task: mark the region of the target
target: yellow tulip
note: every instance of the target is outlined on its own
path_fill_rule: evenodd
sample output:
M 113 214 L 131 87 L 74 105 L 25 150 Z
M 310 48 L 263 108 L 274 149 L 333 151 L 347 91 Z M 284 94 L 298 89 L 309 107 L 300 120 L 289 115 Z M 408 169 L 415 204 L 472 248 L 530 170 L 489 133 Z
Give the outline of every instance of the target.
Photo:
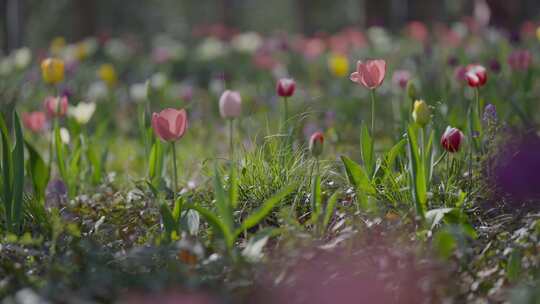
M 540 27 L 538 27 L 536 31 L 536 36 L 539 41 L 540 41 Z
M 45 83 L 52 84 L 56 84 L 62 82 L 64 79 L 64 63 L 61 59 L 53 58 L 47 58 L 41 62 L 42 77 Z
M 87 45 L 84 41 L 76 44 L 75 50 L 76 56 L 79 61 L 81 61 L 87 58 L 88 54 L 88 50 Z
M 56 37 L 51 41 L 50 50 L 51 53 L 56 56 L 59 56 L 63 49 L 65 48 L 66 44 L 64 37 Z
M 422 128 L 430 122 L 431 118 L 431 111 L 428 105 L 422 100 L 417 100 L 414 102 L 414 106 L 413 110 L 412 115 L 414 122 L 421 126 Z
M 331 72 L 334 76 L 339 77 L 345 77 L 348 73 L 349 67 L 349 62 L 346 56 L 335 54 L 337 55 L 331 55 L 328 61 L 328 65 Z
M 103 64 L 99 67 L 98 74 L 99 78 L 104 82 L 110 87 L 112 87 L 116 85 L 117 81 L 117 75 L 113 65 L 109 64 Z

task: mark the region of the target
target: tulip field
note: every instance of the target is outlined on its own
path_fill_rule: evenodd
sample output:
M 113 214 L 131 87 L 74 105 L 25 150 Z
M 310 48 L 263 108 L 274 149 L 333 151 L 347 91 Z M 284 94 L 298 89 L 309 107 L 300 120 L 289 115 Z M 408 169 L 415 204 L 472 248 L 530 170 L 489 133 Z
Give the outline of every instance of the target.
M 475 26 L 474 22 L 431 26 L 414 20 L 398 32 L 379 27 L 347 28 L 333 33 L 312 35 L 239 32 L 218 25 L 184 40 L 161 33 L 147 43 L 134 37 L 96 36 L 76 42 L 58 36 L 42 48 L 20 48 L 0 57 L 0 298 L 5 303 L 540 303 L 540 22 L 525 22 L 517 38 L 502 29 Z

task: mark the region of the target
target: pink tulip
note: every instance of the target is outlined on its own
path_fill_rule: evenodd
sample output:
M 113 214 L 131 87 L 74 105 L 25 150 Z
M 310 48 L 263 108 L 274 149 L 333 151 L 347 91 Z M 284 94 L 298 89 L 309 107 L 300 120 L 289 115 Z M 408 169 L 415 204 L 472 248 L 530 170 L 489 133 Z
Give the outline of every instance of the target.
M 487 73 L 485 67 L 482 66 L 477 64 L 473 64 L 468 66 L 467 65 L 467 70 L 465 74 L 465 78 L 467 81 L 469 86 L 472 87 L 480 87 L 486 84 L 487 80 Z
M 398 86 L 404 89 L 406 88 L 408 83 L 411 78 L 411 75 L 409 71 L 405 70 L 396 70 L 393 75 L 392 80 L 393 83 Z
M 443 134 L 441 138 L 441 144 L 444 149 L 451 153 L 453 153 L 459 151 L 461 144 L 462 143 L 464 139 L 464 135 L 463 134 L 459 129 L 448 126 Z
M 528 69 L 532 62 L 532 55 L 530 51 L 526 50 L 516 50 L 511 53 L 508 58 L 508 63 L 513 70 L 521 70 L 523 71 Z
M 51 117 L 60 117 L 64 116 L 67 112 L 68 104 L 68 100 L 67 96 L 57 97 L 51 96 L 49 96 L 45 98 L 44 103 L 44 107 L 48 116 Z
M 376 60 L 367 60 L 366 62 L 358 61 L 356 71 L 350 75 L 350 80 L 357 83 L 362 85 L 369 89 L 375 89 L 379 87 L 382 83 L 385 77 L 386 69 L 386 64 L 385 60 L 378 59 Z
M 277 94 L 281 97 L 289 97 L 293 95 L 295 91 L 296 87 L 296 84 L 293 78 L 283 78 L 278 80 L 276 87 Z
M 25 127 L 35 133 L 39 133 L 40 132 L 45 128 L 46 122 L 46 116 L 44 112 L 37 111 L 35 112 L 31 112 L 23 113 L 22 116 L 22 120 Z
M 222 118 L 229 119 L 238 118 L 241 114 L 241 95 L 236 91 L 226 90 L 221 96 L 219 100 L 219 106 L 220 114 Z
M 181 138 L 184 134 L 188 124 L 187 114 L 184 109 L 176 110 L 178 109 L 167 108 L 158 113 L 153 112 L 152 119 L 152 126 L 156 135 L 163 141 L 175 141 Z

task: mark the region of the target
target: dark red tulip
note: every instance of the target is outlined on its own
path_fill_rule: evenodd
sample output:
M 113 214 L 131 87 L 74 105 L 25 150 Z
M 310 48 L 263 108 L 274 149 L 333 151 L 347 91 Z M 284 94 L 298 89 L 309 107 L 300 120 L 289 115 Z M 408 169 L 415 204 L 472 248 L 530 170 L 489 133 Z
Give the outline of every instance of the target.
M 283 78 L 278 80 L 276 88 L 277 94 L 281 97 L 289 97 L 293 95 L 295 91 L 296 87 L 296 84 L 293 78 Z
M 447 151 L 451 153 L 458 152 L 462 143 L 464 139 L 464 135 L 459 129 L 448 126 L 443 134 L 441 138 L 441 144 L 443 148 Z

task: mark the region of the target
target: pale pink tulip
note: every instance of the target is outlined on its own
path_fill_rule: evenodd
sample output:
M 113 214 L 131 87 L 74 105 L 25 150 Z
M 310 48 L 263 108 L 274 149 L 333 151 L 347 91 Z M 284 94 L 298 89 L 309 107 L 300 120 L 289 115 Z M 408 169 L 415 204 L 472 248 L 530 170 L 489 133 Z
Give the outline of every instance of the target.
M 238 118 L 241 114 L 241 95 L 236 91 L 226 90 L 221 96 L 219 102 L 219 106 L 220 114 L 222 118 L 229 119 Z

